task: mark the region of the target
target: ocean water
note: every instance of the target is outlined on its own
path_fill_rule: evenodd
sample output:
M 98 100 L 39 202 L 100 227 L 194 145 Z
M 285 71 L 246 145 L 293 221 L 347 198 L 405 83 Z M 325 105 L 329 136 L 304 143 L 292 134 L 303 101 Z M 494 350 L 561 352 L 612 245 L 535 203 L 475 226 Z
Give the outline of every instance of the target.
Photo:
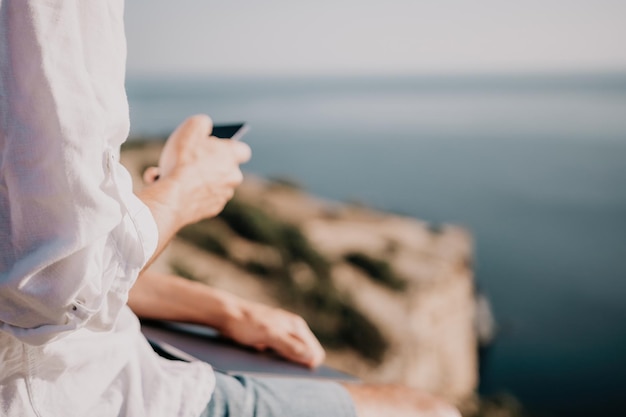
M 511 392 L 540 416 L 626 415 L 626 199 L 626 73 L 596 76 L 337 78 L 128 80 L 132 136 L 147 136 L 167 133 L 189 114 L 207 113 L 220 122 L 246 120 L 252 128 L 244 139 L 253 147 L 254 158 L 245 168 L 249 173 L 292 178 L 314 193 L 334 199 L 356 201 L 437 223 L 453 221 L 470 229 L 476 240 L 476 274 L 479 287 L 489 296 L 499 325 L 499 336 L 487 355 L 480 388 L 483 393 Z

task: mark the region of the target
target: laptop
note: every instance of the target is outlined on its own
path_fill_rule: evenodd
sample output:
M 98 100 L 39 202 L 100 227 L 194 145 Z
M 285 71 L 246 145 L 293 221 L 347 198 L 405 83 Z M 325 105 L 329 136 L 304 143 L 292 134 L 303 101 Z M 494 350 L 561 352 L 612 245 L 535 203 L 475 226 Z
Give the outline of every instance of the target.
M 212 328 L 204 326 L 167 321 L 151 321 L 143 320 L 141 326 L 141 330 L 157 353 L 165 358 L 173 360 L 191 361 L 200 360 L 209 363 L 217 371 L 228 374 L 238 374 L 279 377 L 293 377 L 314 378 L 356 382 L 357 378 L 326 366 L 322 366 L 313 369 L 284 360 L 272 352 L 260 352 L 250 348 L 243 347 L 220 336 L 218 331 Z

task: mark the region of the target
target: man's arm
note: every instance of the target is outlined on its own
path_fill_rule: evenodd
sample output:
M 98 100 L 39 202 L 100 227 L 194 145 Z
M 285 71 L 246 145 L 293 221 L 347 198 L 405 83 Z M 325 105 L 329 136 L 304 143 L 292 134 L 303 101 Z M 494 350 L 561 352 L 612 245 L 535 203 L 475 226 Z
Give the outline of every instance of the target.
M 325 356 L 324 350 L 301 317 L 283 310 L 244 300 L 226 292 L 212 288 L 203 284 L 172 275 L 157 273 L 153 271 L 145 271 L 139 277 L 130 293 L 128 304 L 136 314 L 144 318 L 179 321 L 206 325 L 216 328 L 225 336 L 239 343 L 262 350 L 269 348 L 288 359 L 312 367 L 320 365 Z
M 323 349 L 302 318 L 286 311 L 243 300 L 227 293 L 174 276 L 144 270 L 130 293 L 129 304 L 138 315 L 148 318 L 173 320 L 203 324 L 216 328 L 224 335 L 242 344 L 260 349 L 270 348 L 288 359 L 310 366 L 319 366 L 325 355 Z M 180 228 L 201 219 L 217 215 L 232 196 L 235 188 L 243 179 L 239 165 L 250 158 L 250 149 L 241 142 L 220 140 L 209 137 L 212 127 L 210 119 L 206 116 L 193 116 L 181 124 L 167 141 L 159 161 L 158 181 L 148 181 L 148 186 L 139 192 L 138 196 L 151 210 L 159 231 L 158 247 L 151 260 L 154 260 Z
M 29 344 L 42 344 L 87 325 L 104 331 L 115 323 L 121 300 L 154 249 L 156 229 L 148 210 L 133 194 L 129 175 L 118 162 L 119 146 L 128 135 L 128 108 L 124 87 L 125 48 L 122 7 L 120 1 L 100 2 L 82 2 L 58 0 L 0 0 L 0 329 Z

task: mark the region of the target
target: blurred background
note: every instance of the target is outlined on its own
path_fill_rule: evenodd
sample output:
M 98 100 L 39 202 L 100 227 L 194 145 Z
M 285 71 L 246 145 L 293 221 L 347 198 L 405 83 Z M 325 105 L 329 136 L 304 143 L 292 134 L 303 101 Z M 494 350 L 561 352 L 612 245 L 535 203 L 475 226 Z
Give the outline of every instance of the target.
M 475 245 L 475 274 L 478 287 L 489 297 L 498 325 L 497 337 L 481 364 L 480 393 L 487 395 L 506 391 L 520 399 L 529 412 L 536 416 L 622 415 L 626 407 L 626 81 L 626 3 L 616 0 L 436 1 L 381 0 L 295 1 L 133 0 L 126 3 L 128 50 L 128 87 L 132 137 L 165 135 L 189 114 L 207 113 L 217 122 L 246 120 L 252 129 L 245 139 L 253 148 L 254 158 L 244 169 L 261 176 L 290 177 L 317 195 L 344 201 L 358 201 L 379 209 L 411 216 L 433 223 L 457 223 L 471 230 Z

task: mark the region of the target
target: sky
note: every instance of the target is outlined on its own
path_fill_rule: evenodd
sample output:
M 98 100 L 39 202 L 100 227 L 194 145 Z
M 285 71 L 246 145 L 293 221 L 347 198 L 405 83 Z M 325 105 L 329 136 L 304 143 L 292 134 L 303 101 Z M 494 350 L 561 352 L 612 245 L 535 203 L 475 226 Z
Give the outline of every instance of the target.
M 626 0 L 514 0 L 276 0 L 126 0 L 126 25 L 128 44 L 128 75 L 346 75 L 417 74 L 608 72 L 626 72 Z

